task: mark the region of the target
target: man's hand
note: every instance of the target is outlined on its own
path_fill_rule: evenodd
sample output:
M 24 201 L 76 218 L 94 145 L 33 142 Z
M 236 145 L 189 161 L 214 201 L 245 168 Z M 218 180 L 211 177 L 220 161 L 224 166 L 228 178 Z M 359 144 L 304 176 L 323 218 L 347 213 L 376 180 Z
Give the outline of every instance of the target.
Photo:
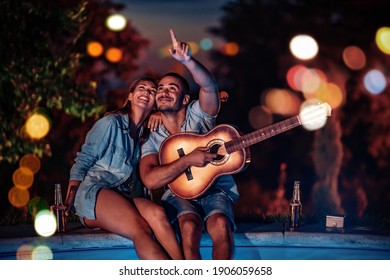
M 172 49 L 169 49 L 169 51 L 173 58 L 174 58 L 180 62 L 182 62 L 189 61 L 191 58 L 191 53 L 190 49 L 189 44 L 185 43 L 186 42 L 181 42 L 177 40 L 173 30 L 171 29 L 170 28 L 170 33 L 172 41 Z
M 186 156 L 190 166 L 200 167 L 204 167 L 205 166 L 214 160 L 217 156 L 218 155 L 210 153 L 208 148 L 206 147 L 198 147 Z

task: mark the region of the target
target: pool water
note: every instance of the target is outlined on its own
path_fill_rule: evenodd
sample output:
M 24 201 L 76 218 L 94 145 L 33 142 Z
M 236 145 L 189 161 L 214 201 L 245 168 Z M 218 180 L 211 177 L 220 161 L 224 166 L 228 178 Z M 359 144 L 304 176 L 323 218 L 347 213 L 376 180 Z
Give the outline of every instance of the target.
M 252 225 L 242 225 L 241 231 L 234 234 L 235 246 L 234 260 L 390 260 L 390 233 L 374 234 L 359 228 L 360 233 L 342 232 L 328 232 L 310 231 L 309 227 L 305 228 L 305 232 L 291 231 L 281 232 L 278 223 L 273 228 L 258 226 L 254 228 L 244 228 Z M 78 224 L 74 224 L 74 229 L 64 234 L 58 234 L 45 238 L 33 235 L 33 229 L 20 227 L 2 228 L 4 234 L 0 236 L 0 260 L 31 259 L 80 260 L 138 260 L 132 241 L 120 236 L 102 231 L 88 230 Z M 204 233 L 201 240 L 201 255 L 204 260 L 212 260 L 212 243 L 208 235 Z
M 234 258 L 236 260 L 390 260 L 390 250 L 382 250 L 343 248 L 302 247 L 285 247 L 277 246 L 265 247 L 257 246 L 255 247 L 249 246 L 236 247 Z M 60 260 L 137 260 L 138 258 L 133 248 L 101 248 L 81 250 L 68 250 L 53 252 L 53 260 Z M 202 247 L 201 250 L 202 259 L 207 260 L 211 259 L 212 247 Z M 0 259 L 5 260 L 16 260 L 16 253 L 0 254 Z

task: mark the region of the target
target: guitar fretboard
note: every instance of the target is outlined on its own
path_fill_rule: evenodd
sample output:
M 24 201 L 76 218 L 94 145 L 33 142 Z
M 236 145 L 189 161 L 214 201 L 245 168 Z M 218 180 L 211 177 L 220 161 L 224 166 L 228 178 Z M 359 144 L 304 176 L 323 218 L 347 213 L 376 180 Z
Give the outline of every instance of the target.
M 295 116 L 285 120 L 269 126 L 255 131 L 238 138 L 225 143 L 226 150 L 229 154 L 235 151 L 245 148 L 262 141 L 279 134 L 301 125 L 300 120 L 298 116 Z

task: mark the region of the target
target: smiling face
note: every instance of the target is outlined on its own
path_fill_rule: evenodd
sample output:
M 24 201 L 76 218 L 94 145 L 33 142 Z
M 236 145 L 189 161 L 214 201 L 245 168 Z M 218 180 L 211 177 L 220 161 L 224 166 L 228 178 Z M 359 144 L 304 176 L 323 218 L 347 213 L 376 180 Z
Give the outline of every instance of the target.
M 189 95 L 185 94 L 183 91 L 183 85 L 180 79 L 176 77 L 172 76 L 164 76 L 160 81 L 157 89 L 156 100 L 157 107 L 159 111 L 173 112 L 178 111 L 183 108 L 187 104 L 189 99 Z
M 143 108 L 149 111 L 149 112 L 153 109 L 155 101 L 155 99 L 157 88 L 156 83 L 153 82 L 149 80 L 139 80 L 135 85 L 135 86 L 130 89 L 130 93 L 128 98 L 131 102 L 133 107 L 136 106 Z

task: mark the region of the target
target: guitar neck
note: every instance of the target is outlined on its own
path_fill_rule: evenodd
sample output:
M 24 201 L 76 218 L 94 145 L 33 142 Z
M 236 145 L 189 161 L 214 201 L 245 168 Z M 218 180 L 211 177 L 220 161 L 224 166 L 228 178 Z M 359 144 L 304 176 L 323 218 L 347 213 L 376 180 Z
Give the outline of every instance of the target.
M 298 116 L 295 116 L 290 118 L 272 125 L 266 127 L 255 131 L 225 143 L 226 150 L 229 154 L 235 151 L 240 150 L 267 139 L 301 125 L 300 120 Z

